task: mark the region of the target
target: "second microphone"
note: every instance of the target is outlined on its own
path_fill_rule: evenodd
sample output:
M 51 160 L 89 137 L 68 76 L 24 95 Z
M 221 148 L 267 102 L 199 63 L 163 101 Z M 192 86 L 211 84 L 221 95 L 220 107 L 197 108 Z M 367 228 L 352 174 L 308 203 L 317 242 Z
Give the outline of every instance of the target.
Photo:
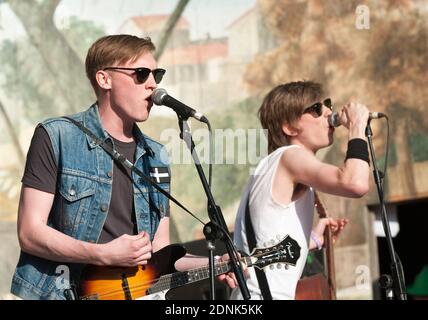
M 330 126 L 334 127 L 338 127 L 342 125 L 342 124 L 340 121 L 339 114 L 336 112 L 332 112 L 328 117 L 328 122 Z M 379 112 L 370 112 L 369 115 L 369 119 L 376 119 L 384 117 L 386 117 L 387 116 L 383 113 Z

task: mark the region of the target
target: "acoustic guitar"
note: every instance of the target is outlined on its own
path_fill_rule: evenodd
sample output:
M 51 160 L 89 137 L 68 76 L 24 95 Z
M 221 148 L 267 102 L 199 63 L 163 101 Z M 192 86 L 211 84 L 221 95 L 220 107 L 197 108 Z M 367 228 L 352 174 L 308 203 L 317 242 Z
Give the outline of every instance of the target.
M 171 289 L 209 278 L 209 266 L 181 272 L 176 271 L 174 267 L 175 262 L 186 254 L 185 247 L 175 244 L 166 247 L 154 253 L 147 265 L 129 268 L 125 267 L 105 267 L 89 265 L 83 272 L 78 292 L 81 300 L 161 300 L 166 299 L 166 293 Z M 272 264 L 283 264 L 295 266 L 300 256 L 301 246 L 288 235 L 278 243 L 269 247 L 255 248 L 250 255 L 239 260 L 248 267 L 264 268 Z M 216 276 L 229 272 L 231 268 L 231 263 L 227 261 L 215 264 L 214 272 Z

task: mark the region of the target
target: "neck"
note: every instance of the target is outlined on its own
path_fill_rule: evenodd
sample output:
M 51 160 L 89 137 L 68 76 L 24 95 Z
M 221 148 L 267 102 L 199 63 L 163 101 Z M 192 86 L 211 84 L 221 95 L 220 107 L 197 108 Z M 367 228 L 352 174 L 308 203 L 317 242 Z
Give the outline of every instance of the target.
M 126 142 L 130 142 L 134 140 L 132 131 L 133 131 L 134 122 L 128 120 L 116 112 L 109 102 L 104 99 L 99 98 L 98 103 L 100 118 L 102 124 L 105 129 L 111 136 L 120 141 Z

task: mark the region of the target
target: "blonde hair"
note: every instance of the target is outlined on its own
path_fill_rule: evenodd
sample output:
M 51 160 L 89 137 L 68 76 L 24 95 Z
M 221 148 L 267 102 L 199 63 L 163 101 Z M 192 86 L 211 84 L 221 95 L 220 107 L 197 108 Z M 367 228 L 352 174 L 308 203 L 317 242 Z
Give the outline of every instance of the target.
M 141 38 L 131 35 L 122 34 L 118 35 L 113 35 L 105 36 L 100 38 L 92 44 L 88 51 L 85 62 L 86 74 L 98 96 L 98 85 L 96 79 L 96 73 L 101 70 L 107 67 L 123 64 L 130 61 L 132 62 L 137 60 L 143 54 L 155 51 L 155 46 L 149 37 L 145 38 Z

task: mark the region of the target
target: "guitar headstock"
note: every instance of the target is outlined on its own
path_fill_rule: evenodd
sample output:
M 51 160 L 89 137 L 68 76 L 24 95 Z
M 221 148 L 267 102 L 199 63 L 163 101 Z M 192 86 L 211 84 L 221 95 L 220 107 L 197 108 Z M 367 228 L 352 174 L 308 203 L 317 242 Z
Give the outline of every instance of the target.
M 254 249 L 250 257 L 251 259 L 251 265 L 261 269 L 274 264 L 282 264 L 295 266 L 300 256 L 301 247 L 299 245 L 296 240 L 287 235 L 279 242 L 271 246 L 263 247 Z

